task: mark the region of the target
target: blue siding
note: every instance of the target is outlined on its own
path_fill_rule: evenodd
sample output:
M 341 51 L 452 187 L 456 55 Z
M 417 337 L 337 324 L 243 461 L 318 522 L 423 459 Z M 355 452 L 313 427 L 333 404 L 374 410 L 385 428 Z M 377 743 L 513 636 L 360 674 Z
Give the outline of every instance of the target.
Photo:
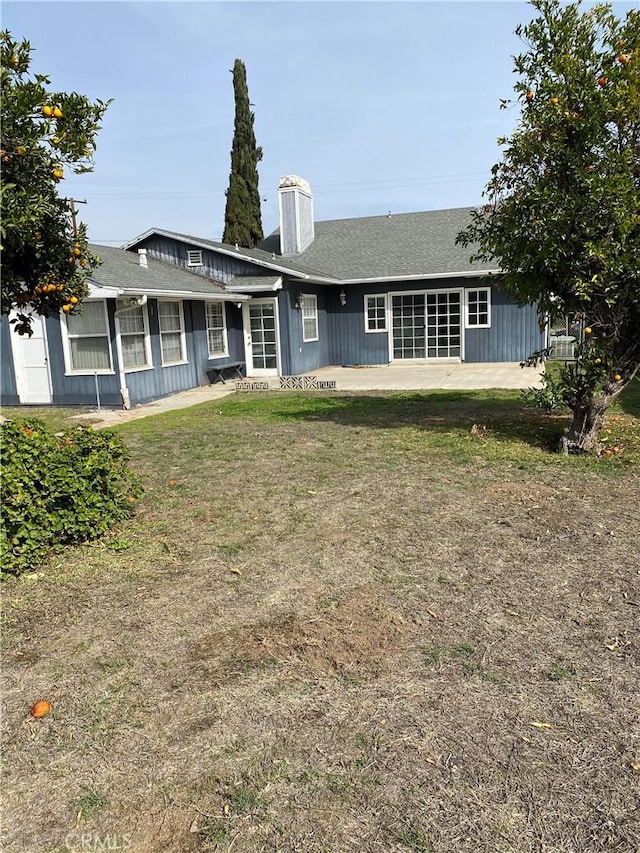
M 474 279 L 450 279 L 408 282 L 387 282 L 374 285 L 349 285 L 344 287 L 347 299 L 346 305 L 342 306 L 339 297 L 342 286 L 316 287 L 289 281 L 283 296 L 281 315 L 281 335 L 283 350 L 283 371 L 293 374 L 307 372 L 325 365 L 383 365 L 389 363 L 389 332 L 366 333 L 364 317 L 364 296 L 409 291 L 426 293 L 432 290 L 458 290 L 462 288 L 479 288 L 487 285 Z M 544 338 L 539 329 L 536 309 L 530 306 L 520 307 L 507 295 L 493 287 L 492 292 L 491 326 L 487 329 L 465 329 L 465 362 L 519 362 L 544 345 Z M 294 306 L 298 292 L 316 293 L 318 297 L 320 341 L 314 343 L 302 343 L 302 317 Z
M 282 374 L 296 375 L 331 364 L 331 330 L 332 320 L 328 307 L 333 292 L 325 287 L 294 282 L 280 294 L 279 303 L 280 329 L 282 357 Z M 318 341 L 303 341 L 303 331 L 302 312 L 295 307 L 299 293 L 316 295 L 318 311 Z
M 52 405 L 74 405 L 95 406 L 97 402 L 95 376 L 66 376 L 65 371 L 60 317 L 56 315 L 46 320 L 50 370 L 53 396 Z M 114 303 L 108 307 L 109 335 L 111 348 L 114 355 L 113 364 L 115 373 L 107 375 L 98 375 L 97 380 L 101 406 L 121 406 L 121 399 L 115 354 Z
M 158 235 L 152 235 L 140 244 L 139 248 L 145 248 L 150 255 L 162 261 L 178 266 L 219 283 L 227 284 L 236 274 L 253 274 L 270 273 L 258 265 L 250 263 L 241 259 L 219 253 Z M 187 267 L 187 254 L 188 250 L 201 250 L 203 262 L 201 266 Z
M 544 347 L 544 333 L 540 332 L 537 309 L 533 306 L 519 307 L 510 296 L 494 287 L 492 291 L 491 324 L 490 329 L 466 329 L 465 362 L 517 362 L 522 361 L 535 351 Z
M 0 317 L 0 404 L 7 406 L 18 405 L 19 401 L 15 379 L 15 372 L 10 337 L 11 334 L 15 334 L 6 316 Z

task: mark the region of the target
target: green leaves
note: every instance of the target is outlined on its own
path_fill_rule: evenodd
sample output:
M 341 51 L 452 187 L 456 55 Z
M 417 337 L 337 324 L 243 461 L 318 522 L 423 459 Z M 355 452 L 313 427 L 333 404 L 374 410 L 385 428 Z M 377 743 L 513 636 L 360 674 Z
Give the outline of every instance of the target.
M 114 523 L 131 515 L 135 504 L 142 491 L 138 480 L 127 468 L 128 453 L 122 442 L 115 434 L 104 431 L 96 432 L 89 428 L 80 428 L 53 435 L 39 419 L 30 418 L 20 422 L 8 421 L 0 425 L 3 480 L 3 496 L 0 531 L 0 562 L 5 572 L 17 574 L 38 565 L 52 548 L 96 538 L 106 532 Z
M 499 139 L 504 154 L 484 192 L 489 203 L 472 217 L 470 225 L 457 238 L 462 246 L 478 245 L 474 258 L 496 262 L 504 272 L 503 285 L 521 304 L 538 304 L 542 317 L 558 318 L 573 313 L 583 313 L 605 341 L 613 361 L 626 364 L 632 376 L 640 364 L 640 139 L 640 10 L 629 10 L 624 20 L 618 20 L 608 5 L 598 5 L 582 11 L 580 2 L 563 5 L 555 0 L 533 0 L 539 17 L 516 30 L 528 48 L 513 60 L 519 78 L 513 87 L 522 109 L 519 125 L 509 139 Z M 609 392 L 599 372 L 579 369 L 578 376 L 564 375 L 566 404 L 573 406 L 578 397 L 595 399 L 599 387 L 606 397 Z
M 46 316 L 60 310 L 73 297 L 80 301 L 85 294 L 87 276 L 97 263 L 87 250 L 86 229 L 81 225 L 75 232 L 68 205 L 59 192 L 59 183 L 66 174 L 91 171 L 96 134 L 101 120 L 110 102 L 98 100 L 94 103 L 78 93 L 51 92 L 48 88 L 50 81 L 45 74 L 29 75 L 31 46 L 28 41 L 16 42 L 8 31 L 0 33 L 2 119 L 0 157 L 2 161 L 2 255 L 3 279 L 1 311 L 4 315 L 17 308 L 16 331 L 30 334 L 30 311 Z M 80 255 L 73 251 L 80 246 Z

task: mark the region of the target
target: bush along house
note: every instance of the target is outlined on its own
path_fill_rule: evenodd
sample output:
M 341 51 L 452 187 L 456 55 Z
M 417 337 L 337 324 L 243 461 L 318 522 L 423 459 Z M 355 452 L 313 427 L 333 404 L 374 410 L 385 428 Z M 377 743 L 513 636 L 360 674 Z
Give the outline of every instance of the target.
M 535 306 L 520 307 L 498 288 L 500 270 L 469 262 L 470 250 L 455 245 L 455 237 L 468 223 L 470 208 L 314 222 L 312 190 L 304 179 L 287 175 L 279 184 L 280 227 L 252 250 L 154 227 L 120 249 L 93 248 L 105 262 L 93 275 L 91 295 L 81 315 L 51 319 L 45 322 L 40 354 L 49 353 L 48 379 L 41 364 L 40 386 L 50 388 L 50 403 L 95 403 L 96 367 L 104 405 L 136 404 L 225 377 L 218 367 L 229 366 L 231 374 L 257 377 L 305 374 L 324 366 L 419 364 L 427 370 L 432 362 L 518 362 L 545 345 Z M 9 347 L 4 333 L 3 343 L 3 400 L 10 402 L 41 402 L 25 391 L 27 363 L 18 340 Z

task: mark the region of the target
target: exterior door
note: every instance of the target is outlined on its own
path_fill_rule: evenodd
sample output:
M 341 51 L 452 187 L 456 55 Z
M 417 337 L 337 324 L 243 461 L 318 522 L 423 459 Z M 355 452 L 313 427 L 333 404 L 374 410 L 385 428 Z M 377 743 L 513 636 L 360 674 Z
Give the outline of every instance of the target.
M 16 383 L 20 402 L 26 404 L 50 404 L 52 400 L 52 395 L 48 359 L 48 350 L 44 318 L 34 313 L 31 317 L 31 325 L 33 333 L 31 337 L 18 335 L 14 332 L 12 326 L 10 332 L 16 376 Z
M 424 293 L 396 294 L 392 295 L 392 359 L 397 360 L 442 359 L 460 359 L 462 355 L 462 338 L 461 315 L 462 300 L 461 291 L 437 291 Z
M 245 355 L 247 376 L 276 376 L 280 374 L 279 344 L 277 304 L 276 299 L 253 299 L 249 302 L 243 304 L 243 321 L 245 333 Z
M 454 292 L 439 292 L 426 295 L 426 318 L 427 358 L 461 358 L 461 295 L 459 291 Z

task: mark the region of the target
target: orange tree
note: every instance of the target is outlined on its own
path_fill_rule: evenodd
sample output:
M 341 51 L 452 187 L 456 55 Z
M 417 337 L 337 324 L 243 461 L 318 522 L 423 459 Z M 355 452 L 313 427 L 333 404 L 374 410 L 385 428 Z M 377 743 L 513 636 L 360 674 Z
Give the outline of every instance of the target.
M 88 251 L 85 225 L 81 224 L 75 229 L 67 201 L 59 196 L 58 185 L 66 173 L 91 172 L 96 133 L 109 102 L 92 102 L 80 94 L 49 91 L 50 78 L 29 72 L 31 48 L 27 40 L 15 41 L 7 30 L 0 33 L 1 135 L 0 155 L 2 220 L 1 225 L 2 290 L 1 314 L 15 313 L 11 320 L 19 334 L 31 334 L 30 314 L 35 313 L 45 316 L 61 311 L 69 314 L 86 294 L 86 278 L 100 261 Z
M 573 420 L 559 447 L 566 452 L 596 451 L 607 408 L 637 373 L 640 366 L 640 11 L 632 10 L 619 20 L 608 5 L 597 5 L 582 11 L 580 2 L 564 5 L 556 0 L 532 0 L 538 15 L 530 24 L 515 29 L 528 48 L 515 58 L 515 99 L 502 101 L 502 108 L 520 107 L 520 123 L 510 137 L 497 140 L 503 147 L 502 161 L 495 165 L 484 193 L 488 204 L 474 212 L 470 223 L 457 239 L 464 246 L 475 244 L 475 259 L 497 261 L 502 271 L 501 284 L 521 304 L 537 304 L 543 322 L 581 313 L 586 323 L 584 342 L 577 347 L 577 360 L 546 376 L 545 398 L 560 400 L 572 411 Z M 544 351 L 532 354 L 532 362 L 548 353 Z

